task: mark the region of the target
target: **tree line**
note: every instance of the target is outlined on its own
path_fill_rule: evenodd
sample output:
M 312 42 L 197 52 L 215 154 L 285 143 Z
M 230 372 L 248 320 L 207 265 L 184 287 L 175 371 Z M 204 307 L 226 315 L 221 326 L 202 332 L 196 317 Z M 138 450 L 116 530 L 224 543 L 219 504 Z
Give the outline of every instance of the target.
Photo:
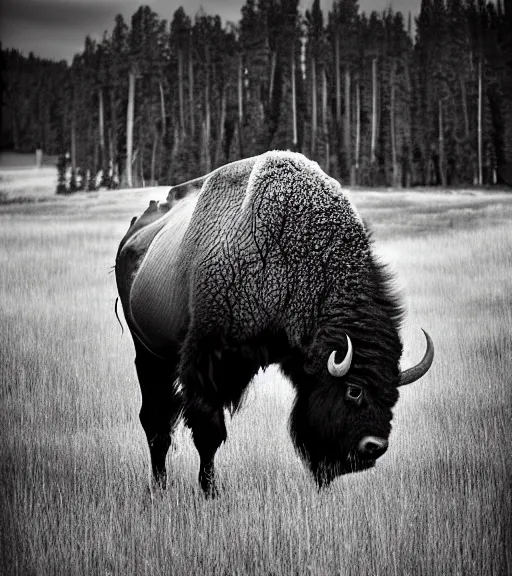
M 200 11 L 192 18 L 179 7 L 169 25 L 147 6 L 140 6 L 128 23 L 118 14 L 111 32 L 106 32 L 100 42 L 86 37 L 83 52 L 75 56 L 71 64 L 22 55 L 15 50 L 2 50 L 3 109 L 2 146 L 24 152 L 40 147 L 48 154 L 68 153 L 73 174 L 80 168 L 93 175 L 118 173 L 122 185 L 170 184 L 192 178 L 230 161 L 255 155 L 270 149 L 288 149 L 302 152 L 343 183 L 375 186 L 448 185 L 489 184 L 510 179 L 512 163 L 512 2 L 487 3 L 483 0 L 422 0 L 420 12 L 414 23 L 397 11 L 360 13 L 357 0 L 335 0 L 326 14 L 317 0 L 302 14 L 298 9 L 298 0 L 246 0 L 238 23 L 222 25 L 220 17 Z

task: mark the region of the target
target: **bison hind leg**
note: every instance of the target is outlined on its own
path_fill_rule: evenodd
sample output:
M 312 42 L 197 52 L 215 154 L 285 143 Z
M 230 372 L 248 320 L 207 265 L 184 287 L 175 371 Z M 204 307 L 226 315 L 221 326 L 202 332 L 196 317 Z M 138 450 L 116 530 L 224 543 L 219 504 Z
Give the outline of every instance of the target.
M 146 435 L 150 452 L 153 482 L 164 490 L 167 483 L 166 458 L 172 439 L 172 433 L 183 409 L 183 399 L 176 386 L 177 368 L 179 358 L 177 350 L 168 351 L 164 359 L 154 355 L 135 339 L 136 357 L 135 362 L 142 395 L 142 405 L 140 413 L 140 420 Z

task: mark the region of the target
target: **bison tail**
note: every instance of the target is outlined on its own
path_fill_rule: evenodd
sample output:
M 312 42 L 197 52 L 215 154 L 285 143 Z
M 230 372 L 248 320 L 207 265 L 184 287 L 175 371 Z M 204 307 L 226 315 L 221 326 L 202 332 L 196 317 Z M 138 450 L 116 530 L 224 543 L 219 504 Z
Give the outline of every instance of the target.
M 119 297 L 116 297 L 114 310 L 115 308 L 115 314 L 118 321 L 121 327 L 122 331 L 122 336 L 124 333 L 124 328 L 121 322 L 119 317 L 117 308 L 119 299 Z

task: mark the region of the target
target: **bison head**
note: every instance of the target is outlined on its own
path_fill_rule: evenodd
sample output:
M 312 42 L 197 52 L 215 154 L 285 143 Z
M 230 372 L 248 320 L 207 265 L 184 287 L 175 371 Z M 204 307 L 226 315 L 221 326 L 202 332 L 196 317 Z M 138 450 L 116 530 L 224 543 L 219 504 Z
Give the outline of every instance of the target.
M 352 331 L 352 339 L 347 332 L 334 331 L 320 331 L 310 346 L 301 367 L 297 359 L 285 369 L 295 386 L 297 394 L 290 420 L 291 435 L 299 453 L 308 464 L 319 486 L 326 485 L 339 475 L 368 469 L 375 465 L 376 460 L 386 452 L 391 429 L 392 409 L 398 399 L 398 387 L 411 383 L 420 378 L 427 372 L 433 362 L 433 344 L 426 331 L 427 349 L 423 359 L 418 365 L 404 372 L 400 371 L 399 364 L 402 348 L 397 332 L 392 331 L 386 335 L 369 333 L 366 329 L 358 333 L 357 328 Z

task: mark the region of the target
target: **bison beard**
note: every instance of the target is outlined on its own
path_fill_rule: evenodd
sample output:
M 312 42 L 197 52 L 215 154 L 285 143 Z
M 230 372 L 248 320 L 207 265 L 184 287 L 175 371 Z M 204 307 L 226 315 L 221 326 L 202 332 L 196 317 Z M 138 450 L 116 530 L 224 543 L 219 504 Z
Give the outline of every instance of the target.
M 428 335 L 425 359 L 401 379 L 399 364 L 402 348 L 398 332 L 402 311 L 386 270 L 375 261 L 367 229 L 338 184 L 300 154 L 273 152 L 222 167 L 205 177 L 171 190 L 167 205 L 162 209 L 154 206 L 129 229 L 120 246 L 116 262 L 116 279 L 125 317 L 135 342 L 137 372 L 142 392 L 141 422 L 148 438 L 154 481 L 166 486 L 165 458 L 176 421 L 182 413 L 200 456 L 199 483 L 206 494 L 215 495 L 214 455 L 225 438 L 224 407 L 235 413 L 250 382 L 259 368 L 278 362 L 292 383 L 297 394 L 290 419 L 290 432 L 298 452 L 310 468 L 320 487 L 342 474 L 367 469 L 385 452 L 391 428 L 392 409 L 398 398 L 398 387 L 422 377 L 433 361 L 433 347 Z M 176 200 L 184 189 L 184 199 Z M 178 377 L 181 388 L 173 383 Z
M 403 310 L 397 298 L 390 289 L 392 278 L 383 266 L 373 263 L 372 270 L 368 274 L 366 292 L 373 294 L 373 302 L 366 302 L 366 306 L 358 306 L 356 300 L 350 304 L 331 308 L 328 315 L 320 320 L 322 326 L 310 346 L 309 354 L 314 356 L 305 362 L 306 370 L 299 369 L 302 365 L 299 358 L 283 363 L 283 369 L 291 380 L 297 392 L 290 419 L 290 431 L 297 451 L 310 468 L 319 486 L 324 486 L 340 475 L 365 470 L 374 466 L 376 458 L 363 456 L 358 448 L 361 439 L 370 436 L 387 440 L 391 431 L 392 409 L 398 398 L 397 384 L 400 376 L 398 361 L 402 353 L 402 345 L 397 332 L 403 315 Z M 347 335 L 353 345 L 353 356 L 350 370 L 342 380 L 325 376 L 325 367 L 317 359 L 325 356 L 320 350 L 339 350 L 341 358 L 348 351 Z M 351 385 L 360 385 L 365 391 L 365 399 L 357 406 L 346 399 L 346 389 Z

